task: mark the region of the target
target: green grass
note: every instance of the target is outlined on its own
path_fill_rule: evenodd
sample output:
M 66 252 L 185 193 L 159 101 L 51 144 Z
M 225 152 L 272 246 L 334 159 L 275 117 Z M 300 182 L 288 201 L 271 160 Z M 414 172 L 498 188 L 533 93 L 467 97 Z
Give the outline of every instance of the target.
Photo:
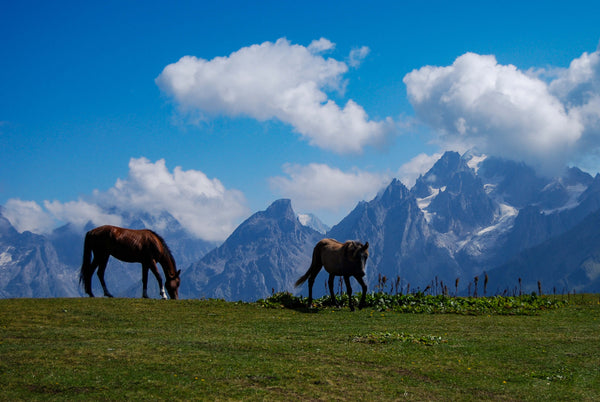
M 267 308 L 261 303 L 246 304 L 209 300 L 168 301 L 133 299 L 0 299 L 0 400 L 164 400 L 296 400 L 371 400 L 375 399 L 442 400 L 591 400 L 600 398 L 600 300 L 598 295 L 576 295 L 563 307 L 540 311 L 537 315 L 463 314 L 414 314 L 392 309 L 388 311 L 370 307 L 357 312 L 330 308 L 309 309 Z

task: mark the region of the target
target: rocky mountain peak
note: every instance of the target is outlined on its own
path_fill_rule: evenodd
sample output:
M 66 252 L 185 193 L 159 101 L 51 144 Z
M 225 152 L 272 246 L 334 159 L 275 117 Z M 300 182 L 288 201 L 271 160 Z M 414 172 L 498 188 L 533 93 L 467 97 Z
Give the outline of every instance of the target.
M 426 198 L 432 194 L 432 189 L 440 189 L 446 187 L 453 177 L 462 172 L 468 172 L 468 174 L 474 174 L 473 170 L 468 166 L 467 161 L 456 152 L 448 151 L 441 157 L 427 173 L 419 178 L 412 190 L 412 193 L 418 198 Z
M 391 183 L 381 192 L 376 196 L 375 200 L 384 204 L 390 205 L 399 201 L 404 200 L 409 197 L 410 191 L 406 187 L 401 181 L 397 179 L 393 179 Z
M 186 233 L 174 217 L 164 214 L 158 217 L 142 214 L 123 216 L 124 226 L 153 228 L 165 237 L 183 271 L 180 292 L 183 298 L 216 297 L 231 300 L 255 300 L 277 291 L 305 292 L 306 288 L 294 289 L 293 283 L 309 267 L 314 246 L 323 236 L 342 240 L 370 241 L 370 254 L 367 267 L 369 291 L 376 285 L 379 276 L 384 276 L 407 289 L 424 289 L 434 279 L 449 284 L 460 278 L 461 284 L 485 271 L 490 272 L 490 288 L 509 286 L 516 277 L 534 280 L 542 278 L 545 287 L 558 282 L 552 278 L 572 267 L 564 286 L 593 291 L 600 289 L 600 282 L 592 280 L 600 271 L 598 214 L 590 215 L 600 210 L 600 174 L 594 178 L 576 168 L 571 168 L 560 178 L 542 177 L 525 164 L 497 158 L 448 152 L 408 190 L 399 180 L 393 180 L 370 201 L 360 201 L 352 212 L 326 233 L 315 231 L 309 215 L 296 215 L 289 199 L 276 200 L 265 209 L 250 216 L 220 246 L 205 244 Z M 57 296 L 80 296 L 77 279 L 84 233 L 78 228 L 63 227 L 46 236 L 17 232 L 3 216 L 0 206 L 0 297 Z M 109 288 L 124 296 L 140 296 L 140 270 L 114 266 L 129 278 L 109 275 L 107 281 L 127 282 L 120 292 L 117 283 L 109 283 Z M 507 267 L 519 267 L 507 276 L 492 275 L 493 270 L 504 271 Z M 557 275 L 545 276 L 543 270 L 552 263 Z M 326 282 L 324 273 L 316 283 Z M 314 291 L 325 290 L 325 286 L 317 286 Z M 118 263 L 111 258 L 110 266 Z
M 280 291 L 294 291 L 293 283 L 309 267 L 313 247 L 323 235 L 309 227 L 302 225 L 296 215 L 288 198 L 274 201 L 266 210 L 255 213 L 245 221 L 227 238 L 223 244 L 209 253 L 183 273 L 180 293 L 185 297 L 214 297 L 232 300 L 254 300 L 270 295 L 273 289 Z
M 273 219 L 277 219 L 296 220 L 296 215 L 292 207 L 291 200 L 289 199 L 280 199 L 273 202 L 264 212 L 264 216 Z
M 2 211 L 3 213 L 3 209 L 4 208 L 0 207 L 0 238 L 7 237 L 12 237 L 18 234 L 18 233 L 7 219 L 3 216 Z

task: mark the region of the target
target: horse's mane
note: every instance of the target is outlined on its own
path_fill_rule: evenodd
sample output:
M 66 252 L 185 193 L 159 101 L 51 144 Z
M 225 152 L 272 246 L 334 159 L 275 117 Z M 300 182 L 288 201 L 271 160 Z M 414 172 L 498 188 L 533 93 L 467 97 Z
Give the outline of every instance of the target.
M 176 263 L 174 258 L 170 249 L 163 238 L 160 235 L 153 231 L 148 229 L 148 231 L 152 234 L 159 240 L 163 247 L 166 253 L 170 259 L 173 265 L 174 270 L 177 271 L 176 267 Z
M 349 256 L 352 252 L 354 250 L 350 247 L 354 248 L 356 243 L 355 241 L 347 240 L 342 246 L 343 253 L 345 258 L 349 258 Z
M 342 250 L 345 257 L 348 258 L 358 250 L 360 249 L 364 246 L 361 242 L 353 240 L 347 240 L 342 246 Z

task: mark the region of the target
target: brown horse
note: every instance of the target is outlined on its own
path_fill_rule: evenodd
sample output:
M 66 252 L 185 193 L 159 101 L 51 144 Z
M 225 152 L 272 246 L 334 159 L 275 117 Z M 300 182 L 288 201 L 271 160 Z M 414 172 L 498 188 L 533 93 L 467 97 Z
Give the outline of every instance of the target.
M 178 290 L 180 283 L 180 276 L 181 270 L 177 271 L 175 261 L 168 247 L 163 239 L 151 230 L 135 230 L 106 225 L 90 230 L 86 235 L 84 244 L 83 261 L 80 273 L 80 283 L 84 283 L 85 291 L 90 297 L 94 297 L 92 290 L 92 278 L 94 271 L 98 268 L 97 274 L 104 291 L 104 296 L 113 297 L 107 289 L 104 279 L 104 274 L 108 260 L 111 255 L 124 262 L 138 262 L 142 264 L 143 297 L 148 298 L 147 289 L 148 271 L 151 270 L 159 284 L 160 294 L 163 299 L 167 298 L 160 274 L 155 263 L 160 263 L 165 275 L 165 283 L 167 291 L 172 299 L 178 299 Z
M 352 290 L 350 284 L 350 277 L 354 276 L 362 288 L 362 296 L 359 305 L 359 309 L 364 307 L 367 287 L 363 279 L 365 275 L 365 267 L 368 256 L 368 242 L 364 244 L 353 241 L 347 241 L 343 244 L 333 239 L 323 239 L 317 243 L 313 251 L 312 263 L 307 272 L 295 282 L 296 287 L 302 285 L 308 278 L 309 290 L 309 307 L 312 303 L 312 288 L 316 277 L 320 270 L 324 266 L 329 275 L 328 283 L 332 302 L 337 306 L 338 304 L 333 289 L 335 276 L 343 276 L 345 281 L 346 286 L 349 299 L 349 308 L 354 311 L 352 296 Z

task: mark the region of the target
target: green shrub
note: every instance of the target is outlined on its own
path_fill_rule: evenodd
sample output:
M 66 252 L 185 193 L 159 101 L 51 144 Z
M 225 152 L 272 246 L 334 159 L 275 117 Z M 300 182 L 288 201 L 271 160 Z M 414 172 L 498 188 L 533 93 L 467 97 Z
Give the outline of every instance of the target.
M 568 301 L 554 299 L 544 296 L 538 296 L 534 294 L 515 297 L 499 296 L 473 298 L 475 297 L 450 297 L 442 295 L 426 295 L 422 293 L 399 295 L 392 295 L 381 292 L 367 294 L 365 302 L 367 308 L 372 308 L 378 311 L 393 311 L 402 313 L 425 314 L 500 315 L 534 315 L 544 310 L 559 308 L 565 305 Z M 308 306 L 304 298 L 295 296 L 288 292 L 276 293 L 266 299 L 261 299 L 257 303 L 263 307 L 296 309 L 303 308 L 325 308 L 331 306 L 330 296 L 326 296 L 313 300 L 312 306 Z M 342 305 L 348 305 L 348 297 L 345 293 L 337 296 L 338 303 Z M 359 302 L 361 294 L 353 295 L 355 306 Z

